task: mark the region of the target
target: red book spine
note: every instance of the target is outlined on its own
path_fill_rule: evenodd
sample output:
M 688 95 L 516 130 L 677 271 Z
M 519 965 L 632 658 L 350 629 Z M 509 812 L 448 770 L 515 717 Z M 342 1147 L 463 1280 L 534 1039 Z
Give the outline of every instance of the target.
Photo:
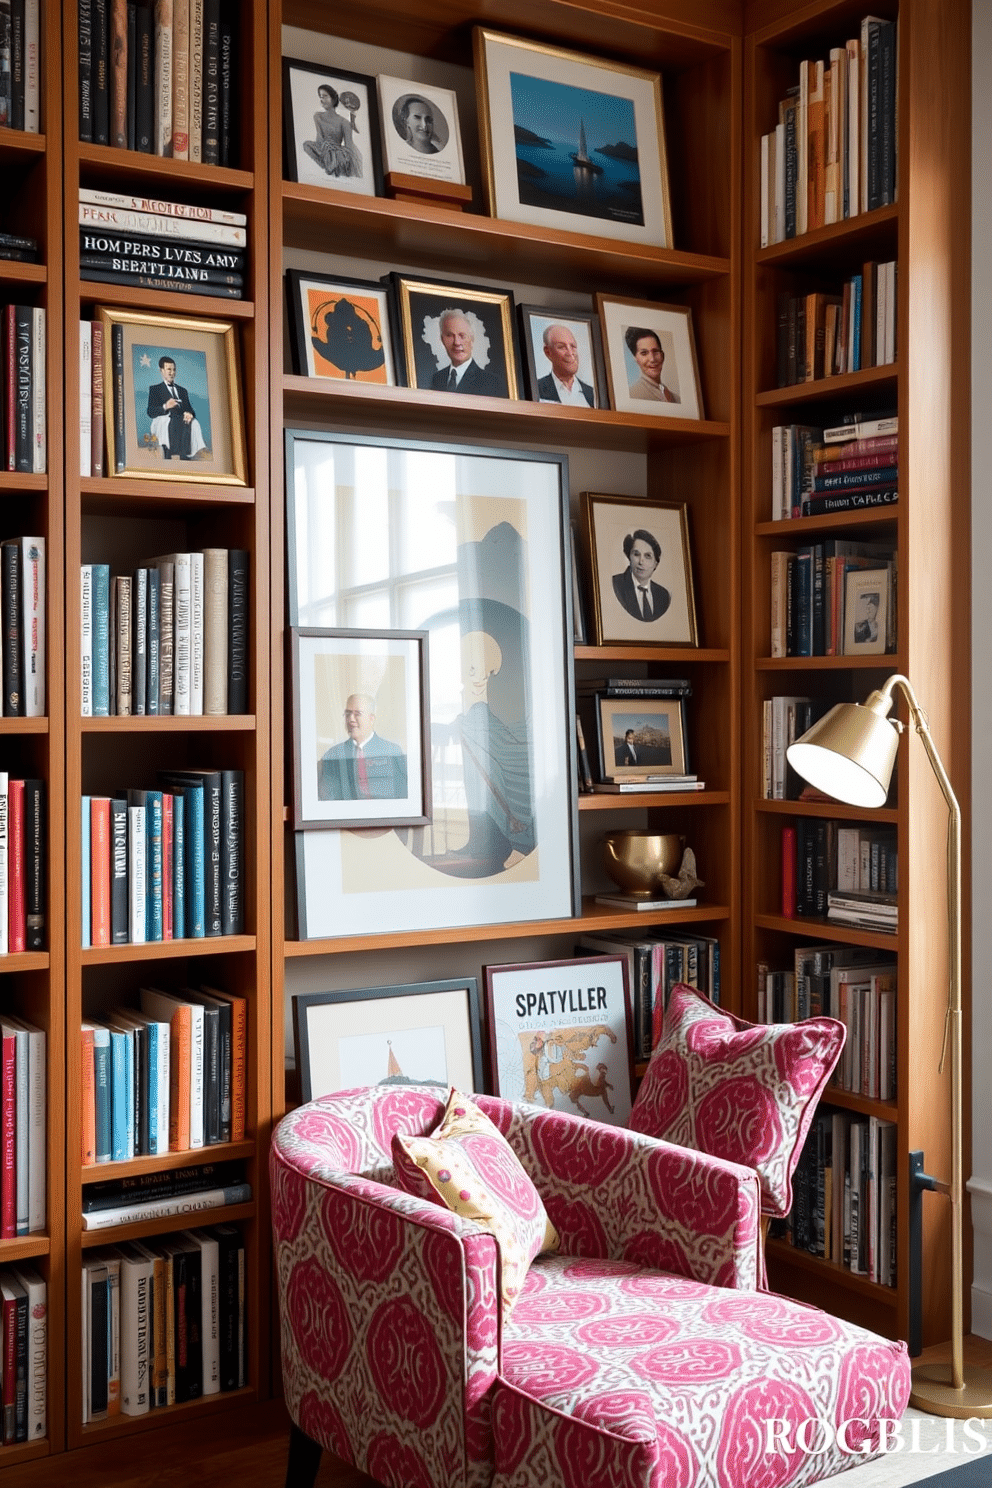
M 790 919 L 795 917 L 796 907 L 796 863 L 797 841 L 795 826 L 785 826 L 782 830 L 782 897 L 781 912 L 783 916 Z
M 110 850 L 110 798 L 95 797 L 91 799 L 91 944 L 103 946 L 111 944 L 111 873 Z
M 0 1239 L 14 1238 L 16 1231 L 16 1155 L 15 1102 L 16 1079 L 15 1036 L 13 1031 L 4 1034 L 0 1048 Z
M 9 784 L 8 827 L 8 893 L 9 897 L 8 940 L 10 953 L 24 952 L 26 948 L 26 883 L 25 860 L 24 805 L 24 781 L 10 779 Z
M 893 452 L 860 455 L 838 460 L 815 460 L 813 470 L 814 477 L 834 475 L 854 471 L 887 468 L 896 464 Z
M 163 792 L 162 866 L 163 941 L 174 939 L 173 918 L 173 861 L 174 853 L 173 830 L 173 795 Z
M 3 329 L 3 345 L 6 382 L 5 415 L 5 441 L 4 456 L 5 468 L 9 471 L 16 471 L 16 399 L 17 377 L 16 354 L 16 307 L 12 305 L 4 306 Z

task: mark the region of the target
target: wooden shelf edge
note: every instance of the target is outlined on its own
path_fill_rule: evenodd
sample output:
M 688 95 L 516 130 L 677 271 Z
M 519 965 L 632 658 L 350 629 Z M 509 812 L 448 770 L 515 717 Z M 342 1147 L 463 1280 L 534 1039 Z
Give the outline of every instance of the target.
M 630 644 L 608 644 L 600 646 L 589 644 L 575 644 L 573 654 L 576 661 L 606 662 L 615 660 L 622 661 L 657 662 L 684 665 L 688 662 L 727 663 L 730 659 L 730 649 L 714 648 L 699 648 L 650 645 Z
M 123 176 L 160 176 L 163 181 L 174 180 L 179 191 L 200 185 L 214 189 L 221 188 L 236 192 L 248 192 L 254 188 L 254 173 L 242 169 L 210 165 L 86 142 L 78 142 L 78 159 L 82 166 L 103 166 L 117 179 Z
M 253 1200 L 242 1204 L 215 1208 L 191 1210 L 151 1219 L 132 1221 L 104 1228 L 81 1231 L 81 1247 L 85 1250 L 151 1235 L 164 1234 L 194 1226 L 228 1223 L 255 1218 L 257 1201 Z
M 844 244 L 857 242 L 861 238 L 875 235 L 881 229 L 897 226 L 899 215 L 899 204 L 891 204 L 811 231 L 801 236 L 783 240 L 758 250 L 755 255 L 755 264 L 760 267 L 780 267 L 791 266 L 817 256 L 824 250 L 831 251 Z
M 101 500 L 108 506 L 134 502 L 172 504 L 189 506 L 227 504 L 253 505 L 255 501 L 255 491 L 253 487 L 224 482 L 188 482 L 142 477 L 119 476 L 115 477 L 85 477 L 80 482 L 81 500 L 88 506 L 95 501 Z
M 838 1262 L 825 1260 L 795 1247 L 782 1240 L 769 1239 L 766 1252 L 770 1264 L 782 1264 L 818 1275 L 825 1284 L 829 1281 L 859 1293 L 884 1306 L 896 1307 L 899 1295 L 897 1287 L 887 1287 L 852 1272 Z
M 48 277 L 47 266 L 43 263 L 35 263 L 6 259 L 0 259 L 0 280 L 7 280 L 15 282 L 42 284 L 46 283 Z
M 877 656 L 826 655 L 808 656 L 792 656 L 779 658 L 759 657 L 754 661 L 756 671 L 827 670 L 881 670 L 892 672 L 901 671 L 898 653 L 887 653 Z
M 254 319 L 255 305 L 251 300 L 205 295 L 177 290 L 161 290 L 130 284 L 98 281 L 81 277 L 77 282 L 80 302 L 113 306 L 118 305 L 135 309 L 145 309 L 162 313 L 248 321 Z
M 579 811 L 615 810 L 620 809 L 652 809 L 667 806 L 674 807 L 726 805 L 731 799 L 728 791 L 709 790 L 696 792 L 672 792 L 614 793 L 609 792 L 582 794 L 577 798 Z
M 50 955 L 48 951 L 26 951 L 0 955 L 0 974 L 27 971 L 46 971 L 50 969 Z
M 240 1389 L 199 1397 L 194 1400 L 151 1410 L 142 1416 L 126 1416 L 122 1413 L 102 1420 L 87 1423 L 80 1428 L 82 1443 L 86 1445 L 167 1425 L 175 1425 L 178 1419 L 191 1425 L 190 1417 L 230 1409 L 258 1396 L 254 1387 L 247 1386 Z
M 42 717 L 18 718 L 8 717 L 0 719 L 0 735 L 13 735 L 17 734 L 34 735 L 43 735 L 49 733 L 49 720 L 47 716 Z
M 95 947 L 80 948 L 79 953 L 82 966 L 108 964 L 123 961 L 153 961 L 192 956 L 215 955 L 236 952 L 248 952 L 256 950 L 256 937 L 252 935 L 235 936 L 214 936 Z
M 755 925 L 760 928 L 782 932 L 811 941 L 822 942 L 831 941 L 897 953 L 899 943 L 898 933 L 894 934 L 857 929 L 832 922 L 759 913 L 754 918 Z
M 901 504 L 897 502 L 886 506 L 857 509 L 829 514 L 774 521 L 763 521 L 755 524 L 755 536 L 779 539 L 790 531 L 801 538 L 803 534 L 825 531 L 832 532 L 839 528 L 861 527 L 882 522 L 894 523 L 897 519 Z
M 820 1100 L 820 1110 L 823 1106 L 830 1105 L 859 1114 L 878 1117 L 879 1119 L 896 1123 L 899 1115 L 898 1105 L 894 1102 L 886 1102 L 854 1092 L 828 1086 L 823 1090 Z
M 34 1233 L 27 1235 L 0 1240 L 0 1266 L 10 1263 L 51 1254 L 52 1246 L 50 1236 L 46 1233 Z M 0 1455 L 0 1463 L 4 1459 Z
M 246 1139 L 242 1141 L 214 1144 L 201 1148 L 140 1157 L 124 1161 L 87 1165 L 81 1169 L 81 1182 L 84 1187 L 97 1182 L 119 1180 L 151 1172 L 165 1171 L 188 1166 L 200 1166 L 215 1162 L 254 1157 L 255 1153 L 255 1139 Z
M 44 134 L 6 127 L 0 127 L 0 158 L 6 156 L 10 158 L 20 155 L 44 155 L 47 151 L 47 140 Z
M 220 715 L 135 715 L 100 717 L 83 717 L 78 720 L 81 733 L 99 734 L 108 733 L 207 732 L 215 731 L 238 732 L 253 732 L 256 726 L 254 714 L 236 715 L 224 714 Z
M 794 815 L 877 822 L 898 822 L 898 812 L 893 806 L 870 810 L 833 801 L 791 801 L 758 799 L 754 804 L 756 811 L 778 815 Z
M 0 471 L 0 492 L 18 493 L 31 492 L 47 493 L 48 487 L 48 473 L 32 473 L 5 471 Z
M 759 408 L 769 408 L 796 403 L 839 398 L 858 391 L 897 383 L 899 365 L 894 363 L 865 369 L 856 372 L 794 384 L 781 388 L 767 389 L 756 394 L 755 405 Z

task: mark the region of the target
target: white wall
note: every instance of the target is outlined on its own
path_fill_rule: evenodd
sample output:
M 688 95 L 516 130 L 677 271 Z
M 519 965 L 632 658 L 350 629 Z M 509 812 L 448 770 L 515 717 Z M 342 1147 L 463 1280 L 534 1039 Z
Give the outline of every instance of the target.
M 986 442 L 992 393 L 992 191 L 988 168 L 992 159 L 992 3 L 977 0 L 973 7 L 972 321 L 972 517 L 973 736 L 972 741 L 973 857 L 972 1033 L 973 1069 L 971 1198 L 974 1235 L 974 1273 L 972 1291 L 972 1331 L 992 1339 L 992 1104 L 989 1097 L 989 1061 L 992 1048 L 992 942 L 987 931 L 992 917 L 992 882 L 988 870 L 988 845 L 992 823 L 992 677 L 989 667 L 988 637 L 992 631 L 992 590 L 987 569 L 992 551 L 992 491 Z

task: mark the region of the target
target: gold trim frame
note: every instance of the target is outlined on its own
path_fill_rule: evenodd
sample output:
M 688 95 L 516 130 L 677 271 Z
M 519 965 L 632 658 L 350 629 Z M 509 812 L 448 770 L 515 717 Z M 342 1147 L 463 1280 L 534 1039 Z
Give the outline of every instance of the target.
M 599 315 L 611 404 L 614 411 L 678 419 L 702 420 L 704 413 L 691 311 L 688 307 L 596 293 L 596 308 Z M 661 385 L 674 395 L 675 401 L 653 397 L 625 339 L 626 330 L 641 328 L 654 337 L 662 351 Z
M 237 332 L 235 322 L 168 316 L 99 306 L 96 314 L 104 329 L 105 417 L 109 475 L 113 476 L 191 483 L 246 485 L 245 447 Z M 152 429 L 148 412 L 140 412 L 143 390 L 136 387 L 131 364 L 133 347 L 138 343 L 149 345 L 147 374 L 150 388 L 161 379 L 158 357 L 172 352 L 176 362 L 176 384 L 182 391 L 191 380 L 192 357 L 203 356 L 206 391 L 203 395 L 203 373 L 188 394 L 202 439 L 204 421 L 210 439 L 191 459 L 167 459 Z M 135 332 L 147 332 L 146 343 Z
M 516 401 L 520 399 L 520 377 L 514 330 L 514 302 L 511 292 L 451 281 L 416 278 L 394 272 L 391 276 L 398 329 L 397 339 L 402 346 L 406 385 L 425 391 L 441 391 L 432 386 L 433 379 L 447 372 L 450 363 L 439 359 L 444 354 L 439 341 L 437 349 L 424 333 L 427 319 L 436 320 L 447 308 L 464 310 L 470 315 L 482 307 L 489 311 L 490 325 L 486 327 L 482 317 L 475 315 L 489 339 L 488 360 L 484 368 L 478 360 L 478 330 L 473 356 L 484 376 L 500 390 L 493 391 L 485 387 L 467 387 L 454 393 L 455 398 L 471 392 Z M 415 317 L 423 313 L 414 307 L 413 298 L 417 295 L 429 297 L 436 305 L 420 327 L 415 327 Z M 492 333 L 498 323 L 502 347 L 495 346 Z
M 594 605 L 595 644 L 642 644 L 654 646 L 695 647 L 699 645 L 692 573 L 687 505 L 586 492 L 582 496 L 590 584 Z M 632 585 L 626 583 L 632 568 L 630 553 L 625 552 L 625 543 L 641 532 L 660 550 L 660 558 L 648 579 L 656 612 L 648 621 L 633 610 Z M 659 586 L 667 600 L 654 594 Z
M 527 40 L 477 26 L 473 32 L 475 72 L 488 215 L 501 219 L 672 249 L 673 239 L 660 73 Z M 625 144 L 636 151 L 636 166 L 641 195 L 639 223 L 629 211 L 625 221 L 621 205 L 615 208 L 617 215 L 569 210 L 521 200 L 516 150 L 517 139 L 510 80 L 511 72 L 563 89 L 580 90 L 606 98 L 612 77 L 613 94 L 633 111 L 635 140 L 607 140 L 605 146 Z M 604 168 L 595 158 L 605 147 L 588 141 L 588 153 L 579 160 L 580 142 L 575 138 L 575 152 L 568 151 L 578 169 L 585 163 L 582 182 L 576 175 L 576 200 L 583 183 L 591 199 Z M 614 149 L 601 158 L 623 159 Z M 561 112 L 549 104 L 549 112 Z

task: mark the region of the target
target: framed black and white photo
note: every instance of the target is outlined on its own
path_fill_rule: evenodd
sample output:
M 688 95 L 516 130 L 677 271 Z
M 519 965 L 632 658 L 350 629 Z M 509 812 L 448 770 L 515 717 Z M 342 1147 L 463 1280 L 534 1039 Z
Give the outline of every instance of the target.
M 844 599 L 844 655 L 881 655 L 894 648 L 890 643 L 889 626 L 890 591 L 890 574 L 888 568 L 849 570 L 845 576 Z
M 561 455 L 295 429 L 286 432 L 287 535 L 289 626 L 368 632 L 391 630 L 427 632 L 430 790 L 426 825 L 295 832 L 297 903 L 300 939 L 569 918 L 577 903 L 574 704 L 567 467 Z
M 380 284 L 288 268 L 286 274 L 294 366 L 298 375 L 387 386 L 395 386 L 394 361 L 388 291 Z
M 612 408 L 618 411 L 663 417 L 699 420 L 704 416 L 690 309 L 684 307 L 596 294 L 596 304 L 600 316 Z
M 559 314 L 545 307 L 519 306 L 523 354 L 527 367 L 530 400 L 586 408 L 598 408 L 606 405 L 606 382 L 601 349 L 598 316 L 593 312 L 570 311 Z
M 518 365 L 514 336 L 512 293 L 507 291 L 395 273 L 391 275 L 406 384 L 419 389 L 514 399 L 519 397 Z
M 345 1089 L 377 1085 L 399 1088 L 412 1085 L 436 1085 L 443 1102 L 450 1085 L 464 1091 L 482 1091 L 484 1081 L 479 993 L 476 977 L 413 984 L 294 994 L 292 1001 L 295 1056 L 302 1101 L 307 1101 Z
M 465 174 L 458 117 L 456 93 L 448 89 L 403 80 L 380 74 L 377 78 L 385 170 L 400 174 L 426 177 L 434 180 L 465 184 Z
M 631 1111 L 631 1013 L 626 956 L 607 955 L 569 960 L 486 966 L 484 970 L 492 1091 L 509 1100 L 521 1100 L 618 1125 L 626 1125 Z
M 684 697 L 636 696 L 618 698 L 597 694 L 595 700 L 596 710 L 598 779 L 603 782 L 643 777 L 646 772 L 653 776 L 682 775 L 687 773 L 686 718 Z
M 664 247 L 673 247 L 660 74 L 477 27 L 474 32 L 475 65 L 488 209 L 493 217 L 555 229 Z
M 298 830 L 369 826 L 422 826 L 430 820 L 430 750 L 427 732 L 427 632 L 361 631 L 293 627 L 290 632 L 293 724 L 294 827 Z
M 382 160 L 375 81 L 372 77 L 300 59 L 283 58 L 285 166 L 289 181 L 367 195 L 382 195 Z
M 698 642 L 686 504 L 659 503 L 639 498 L 582 493 L 596 644 L 629 643 L 696 646 Z

